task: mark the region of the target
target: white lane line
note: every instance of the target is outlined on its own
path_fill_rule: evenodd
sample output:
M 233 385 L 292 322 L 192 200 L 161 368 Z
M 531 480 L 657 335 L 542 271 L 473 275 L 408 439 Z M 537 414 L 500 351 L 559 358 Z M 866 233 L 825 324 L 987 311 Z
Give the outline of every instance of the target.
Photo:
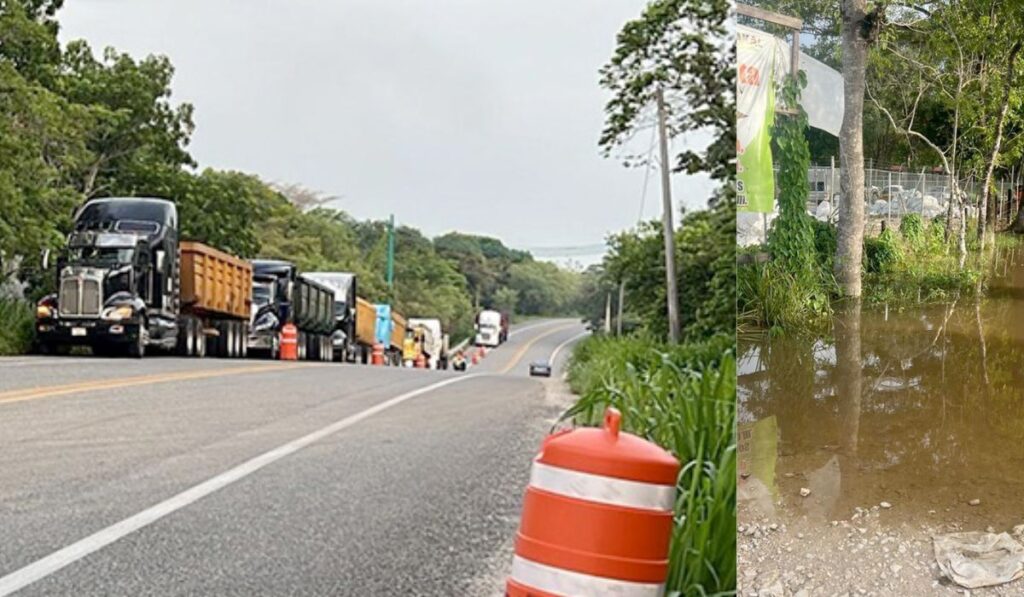
M 561 344 L 556 347 L 552 353 L 548 362 L 553 369 L 555 365 L 555 360 L 560 352 L 562 350 L 571 343 L 585 336 L 589 335 L 590 332 L 583 332 L 570 338 Z
M 420 388 L 395 397 L 264 453 L 130 517 L 118 522 L 0 578 L 0 597 L 9 595 L 60 570 L 65 567 L 164 517 L 193 503 L 305 447 L 381 412 L 428 392 L 479 376 L 474 374 L 449 379 Z

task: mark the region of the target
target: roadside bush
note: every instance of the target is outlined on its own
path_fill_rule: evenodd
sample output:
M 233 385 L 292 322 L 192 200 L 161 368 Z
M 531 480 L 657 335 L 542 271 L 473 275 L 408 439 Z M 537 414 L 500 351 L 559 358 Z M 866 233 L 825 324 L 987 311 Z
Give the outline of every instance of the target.
M 762 328 L 780 334 L 783 330 L 793 332 L 806 332 L 816 329 L 819 324 L 823 324 L 831 312 L 830 299 L 834 292 L 834 282 L 826 271 L 812 272 L 799 275 L 785 271 L 772 262 L 739 267 L 737 276 L 738 312 L 738 326 L 741 332 L 750 327 Z
M 902 218 L 899 228 L 900 232 L 904 239 L 912 243 L 916 243 L 921 240 L 924 228 L 920 215 L 916 214 L 908 214 Z
M 0 299 L 0 355 L 6 355 L 25 354 L 31 347 L 34 336 L 34 312 L 31 304 L 23 301 L 8 299 Z
M 680 460 L 682 468 L 678 479 L 667 594 L 721 594 L 735 590 L 736 577 L 735 562 L 736 552 L 735 339 L 724 334 L 699 343 L 671 347 L 646 338 L 592 337 L 582 342 L 574 352 L 569 371 L 570 384 L 582 398 L 562 416 L 586 425 L 600 425 L 606 406 L 615 406 L 622 414 L 622 428 L 663 446 Z
M 868 237 L 864 239 L 864 268 L 867 273 L 888 273 L 895 269 L 901 258 L 901 246 L 891 231 L 886 230 L 877 237 Z

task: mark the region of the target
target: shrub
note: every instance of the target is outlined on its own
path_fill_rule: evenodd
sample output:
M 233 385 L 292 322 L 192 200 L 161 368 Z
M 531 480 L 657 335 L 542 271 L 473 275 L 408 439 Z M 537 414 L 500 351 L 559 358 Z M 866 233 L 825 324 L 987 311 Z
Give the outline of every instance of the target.
M 9 299 L 0 299 L 0 355 L 24 354 L 30 350 L 34 337 L 34 328 L 35 318 L 33 309 L 31 304 L 24 301 Z
M 831 312 L 830 300 L 834 284 L 829 277 L 825 282 L 826 272 L 811 272 L 799 275 L 783 270 L 773 262 L 756 264 L 739 268 L 737 278 L 738 310 L 739 327 L 755 326 L 777 332 L 784 330 L 795 332 L 811 331 L 821 324 Z
M 735 339 L 724 335 L 699 343 L 670 347 L 646 338 L 620 338 L 592 337 L 579 344 L 570 363 L 570 382 L 581 397 L 563 416 L 582 424 L 599 425 L 606 407 L 615 406 L 622 414 L 622 428 L 656 443 L 673 453 L 683 465 L 678 479 L 667 594 L 731 594 L 736 584 L 735 558 L 736 554 Z
M 864 242 L 864 263 L 865 271 L 869 273 L 888 273 L 895 269 L 901 258 L 900 244 L 891 231 L 887 230 L 877 237 L 865 237 Z
M 833 269 L 834 258 L 837 246 L 836 231 L 835 226 L 827 222 L 822 222 L 815 219 L 812 219 L 816 260 L 822 270 L 830 273 Z
M 922 218 L 917 214 L 908 214 L 902 218 L 899 228 L 901 235 L 907 240 L 913 243 L 917 242 L 921 239 L 924 228 Z

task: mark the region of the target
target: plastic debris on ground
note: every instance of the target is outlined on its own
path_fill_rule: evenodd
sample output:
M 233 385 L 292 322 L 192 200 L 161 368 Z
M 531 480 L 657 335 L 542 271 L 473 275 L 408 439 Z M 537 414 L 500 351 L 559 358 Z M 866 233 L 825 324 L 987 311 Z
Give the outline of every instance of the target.
M 1024 577 L 1024 545 L 1006 533 L 968 532 L 959 532 L 934 536 L 934 550 L 936 561 L 942 574 L 960 586 L 970 589 L 1006 584 Z

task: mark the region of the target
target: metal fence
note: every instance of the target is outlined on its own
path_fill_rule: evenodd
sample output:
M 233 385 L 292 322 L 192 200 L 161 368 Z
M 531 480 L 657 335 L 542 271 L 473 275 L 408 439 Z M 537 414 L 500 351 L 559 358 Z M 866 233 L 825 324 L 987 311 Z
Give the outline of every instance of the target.
M 945 214 L 951 196 L 950 179 L 947 174 L 923 169 L 919 172 L 865 168 L 865 198 L 868 216 L 892 218 L 914 213 L 930 219 Z M 808 210 L 813 214 L 823 211 L 821 204 L 828 200 L 833 211 L 840 195 L 839 168 L 830 165 L 826 166 L 813 165 L 809 170 L 809 187 Z M 1013 172 L 1011 178 L 1002 178 L 995 181 L 994 214 L 999 222 L 1009 222 L 1019 207 L 1020 202 L 1024 197 L 1024 172 Z M 960 190 L 964 193 L 969 216 L 976 216 L 982 183 L 972 176 L 958 180 Z

